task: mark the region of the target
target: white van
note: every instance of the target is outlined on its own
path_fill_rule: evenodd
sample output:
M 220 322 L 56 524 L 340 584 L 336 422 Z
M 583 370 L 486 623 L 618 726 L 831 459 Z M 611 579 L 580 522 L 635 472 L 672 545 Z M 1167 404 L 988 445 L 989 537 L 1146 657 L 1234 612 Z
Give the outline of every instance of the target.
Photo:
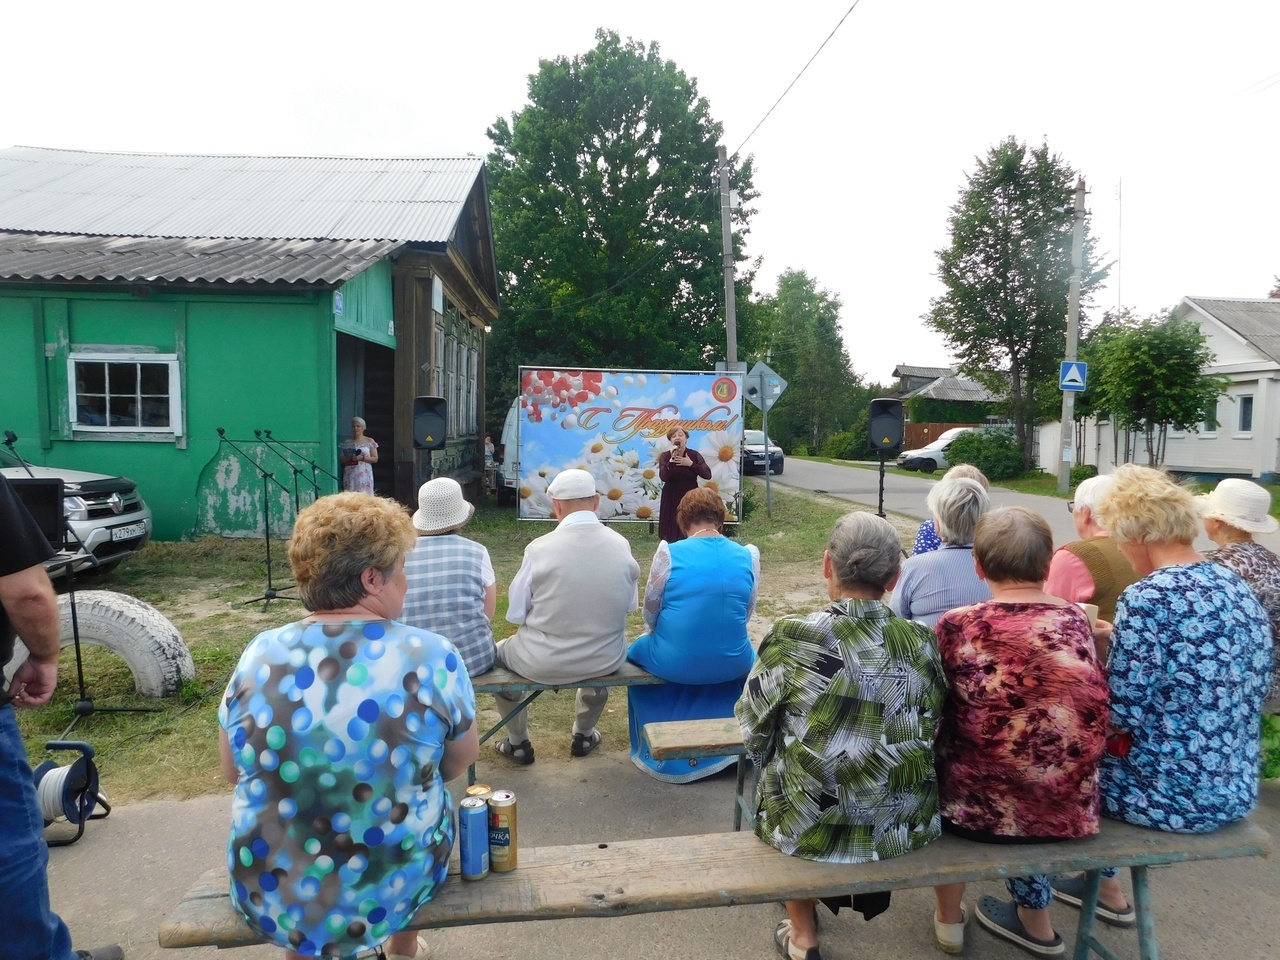
M 516 502 L 519 483 L 519 446 L 520 398 L 516 397 L 512 402 L 505 419 L 500 439 L 500 446 L 494 455 L 499 460 L 496 470 L 492 472 L 493 482 L 492 488 L 500 504 Z

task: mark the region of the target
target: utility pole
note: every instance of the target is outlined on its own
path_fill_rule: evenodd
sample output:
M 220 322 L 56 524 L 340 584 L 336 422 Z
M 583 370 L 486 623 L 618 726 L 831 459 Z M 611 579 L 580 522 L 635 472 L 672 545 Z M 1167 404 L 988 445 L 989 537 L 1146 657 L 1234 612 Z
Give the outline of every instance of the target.
M 732 372 L 738 370 L 737 349 L 735 284 L 735 270 L 733 252 L 731 223 L 732 205 L 726 147 L 721 144 L 718 148 L 721 223 L 722 229 L 723 263 L 725 298 L 726 351 L 727 371 Z
M 1079 310 L 1083 260 L 1083 233 L 1085 214 L 1086 187 L 1084 178 L 1079 176 L 1075 190 L 1072 250 L 1072 271 L 1069 288 L 1065 359 L 1070 362 L 1077 360 Z M 1061 418 L 1061 458 L 1058 475 L 1058 493 L 1066 493 L 1070 487 L 1070 474 L 1074 459 L 1074 409 L 1075 391 L 1063 390 Z

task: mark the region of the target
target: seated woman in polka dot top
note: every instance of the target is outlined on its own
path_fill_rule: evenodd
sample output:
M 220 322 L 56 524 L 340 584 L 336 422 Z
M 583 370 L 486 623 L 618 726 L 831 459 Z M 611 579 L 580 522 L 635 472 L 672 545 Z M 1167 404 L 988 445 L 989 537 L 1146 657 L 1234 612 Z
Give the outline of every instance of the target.
M 285 948 L 291 957 L 349 957 L 385 943 L 388 958 L 425 957 L 426 944 L 404 926 L 445 880 L 454 837 L 453 804 L 445 785 L 479 756 L 474 693 L 465 666 L 452 644 L 439 635 L 397 623 L 407 587 L 403 562 L 417 538 L 406 511 L 393 502 L 353 491 L 322 498 L 298 514 L 289 555 L 300 596 L 312 615 L 296 623 L 261 633 L 249 644 L 231 678 L 219 710 L 222 771 L 235 785 L 228 853 L 232 900 L 257 934 Z

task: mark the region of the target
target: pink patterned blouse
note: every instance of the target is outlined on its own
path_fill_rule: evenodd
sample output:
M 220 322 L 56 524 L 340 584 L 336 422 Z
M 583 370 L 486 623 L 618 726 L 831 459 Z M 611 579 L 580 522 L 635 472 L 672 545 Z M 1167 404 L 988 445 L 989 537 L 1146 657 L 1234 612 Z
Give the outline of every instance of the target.
M 943 818 L 966 829 L 1011 837 L 1073 838 L 1097 833 L 1099 813 L 1098 765 L 1103 752 L 1108 712 L 1108 684 L 1097 658 L 1086 615 L 1074 605 L 988 601 L 949 611 L 938 620 L 935 629 L 949 689 L 935 740 Z

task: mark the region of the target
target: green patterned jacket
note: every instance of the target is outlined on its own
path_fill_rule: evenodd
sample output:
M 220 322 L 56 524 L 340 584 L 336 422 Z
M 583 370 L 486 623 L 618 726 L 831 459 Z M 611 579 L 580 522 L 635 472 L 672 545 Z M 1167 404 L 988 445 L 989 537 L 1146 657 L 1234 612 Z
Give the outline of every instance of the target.
M 933 632 L 923 625 L 897 617 L 882 602 L 850 599 L 834 603 L 823 612 L 777 620 L 764 640 L 736 710 L 748 752 L 760 773 L 756 794 L 756 835 L 785 853 L 807 859 L 840 862 L 863 862 L 899 855 L 921 847 L 941 834 L 933 744 L 934 729 L 945 698 L 946 683 Z

